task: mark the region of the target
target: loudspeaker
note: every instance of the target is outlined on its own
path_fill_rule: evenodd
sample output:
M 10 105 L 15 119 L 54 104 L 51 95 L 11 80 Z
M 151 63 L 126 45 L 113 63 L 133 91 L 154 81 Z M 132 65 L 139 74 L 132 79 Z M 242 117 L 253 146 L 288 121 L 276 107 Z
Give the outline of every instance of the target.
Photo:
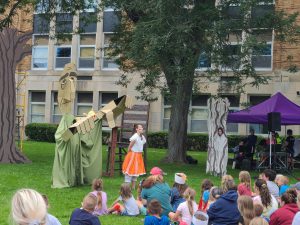
M 271 131 L 281 131 L 281 114 L 278 112 L 270 112 L 272 113 L 268 113 L 268 130 Z

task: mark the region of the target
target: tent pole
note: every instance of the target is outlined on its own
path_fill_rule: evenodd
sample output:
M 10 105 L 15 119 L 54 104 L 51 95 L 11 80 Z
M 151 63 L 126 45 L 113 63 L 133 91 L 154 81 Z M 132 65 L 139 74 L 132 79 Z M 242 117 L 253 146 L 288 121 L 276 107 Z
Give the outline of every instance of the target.
M 269 167 L 271 170 L 272 160 L 271 159 L 272 155 L 272 151 L 271 138 L 272 138 L 271 135 L 271 131 L 269 131 L 269 152 L 270 150 L 269 155 Z

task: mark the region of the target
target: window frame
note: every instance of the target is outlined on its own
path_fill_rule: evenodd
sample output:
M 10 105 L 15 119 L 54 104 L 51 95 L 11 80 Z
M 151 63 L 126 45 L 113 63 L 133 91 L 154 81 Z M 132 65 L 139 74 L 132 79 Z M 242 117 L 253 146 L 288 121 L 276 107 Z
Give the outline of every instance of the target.
M 40 90 L 42 91 L 38 90 L 30 90 L 29 93 L 29 114 L 28 119 L 30 123 L 36 123 L 38 122 L 33 122 L 32 118 L 35 116 L 43 116 L 44 118 L 43 122 L 39 122 L 41 123 L 45 123 L 46 121 L 45 122 L 46 112 L 46 91 Z M 44 93 L 45 97 L 45 101 L 43 102 L 32 102 L 32 94 L 35 93 Z M 32 111 L 32 106 L 35 105 L 44 106 L 44 114 L 33 114 Z
M 104 62 L 106 58 L 105 55 L 105 49 L 109 47 L 111 45 L 105 44 L 105 35 L 112 35 L 115 33 L 113 32 L 102 32 L 103 41 L 102 48 L 102 52 L 101 69 L 105 71 L 118 71 L 120 70 L 119 67 L 120 66 L 116 63 L 114 64 L 118 67 L 111 68 L 107 67 L 104 67 Z M 112 60 L 116 61 L 114 60 L 118 58 L 119 57 L 115 57 L 110 60 Z M 107 59 L 109 59 L 108 57 Z
M 72 60 L 72 44 L 70 45 L 55 45 L 54 51 L 55 49 L 54 60 L 54 69 L 57 70 L 62 70 L 65 68 L 63 67 L 58 67 L 56 66 L 57 60 L 57 58 L 70 58 L 70 62 L 68 62 L 69 64 Z M 70 48 L 70 57 L 59 57 L 55 56 L 57 55 L 57 49 L 60 48 Z
M 93 100 L 94 96 L 92 91 L 78 91 L 80 92 L 76 92 L 76 99 L 75 103 L 76 101 L 75 108 L 75 115 L 78 117 L 83 117 L 83 115 L 79 115 L 78 112 L 78 110 L 79 112 L 78 107 L 83 106 L 90 106 L 91 109 L 93 109 Z M 92 94 L 92 96 L 91 103 L 79 103 L 78 100 L 78 95 L 82 93 L 88 93 Z M 86 113 L 88 113 L 87 111 Z
M 96 35 L 97 37 L 96 33 L 84 33 L 79 36 L 78 54 L 77 60 L 78 66 L 77 65 L 78 70 L 82 70 L 91 71 L 95 70 L 96 51 Z M 81 56 L 80 58 L 81 48 L 85 48 L 83 47 L 93 47 L 94 49 L 94 55 L 93 60 L 94 64 L 93 69 L 92 67 L 86 68 L 80 67 L 80 62 Z M 93 45 L 81 45 L 81 35 L 94 35 L 95 37 L 95 44 Z M 93 58 L 85 58 L 87 59 L 91 59 Z
M 55 106 L 57 106 L 58 108 L 58 110 L 60 110 L 58 105 L 58 100 L 55 101 L 55 95 L 57 95 L 56 98 L 58 95 L 58 91 L 52 91 L 51 94 L 51 122 L 56 124 L 54 117 L 60 117 L 60 121 L 63 115 L 62 113 L 58 114 L 54 114 L 55 110 Z M 59 122 L 58 123 L 59 125 Z
M 104 105 L 103 100 L 103 96 L 101 95 L 106 94 L 117 94 L 117 99 L 119 96 L 119 95 L 118 91 L 99 91 L 99 97 L 98 108 L 101 108 L 105 106 L 106 105 L 108 104 L 106 102 Z
M 49 63 L 48 65 L 49 57 L 49 45 L 32 45 L 32 53 L 31 66 L 31 70 L 48 70 L 48 69 Z M 34 57 L 34 51 L 37 49 L 41 49 L 43 48 L 47 48 L 47 57 L 43 58 L 37 58 L 40 59 L 45 59 L 47 60 L 47 64 L 46 62 L 47 66 L 46 67 L 42 67 L 41 69 L 41 67 L 35 68 L 34 65 L 34 59 L 37 59 L 35 58 Z

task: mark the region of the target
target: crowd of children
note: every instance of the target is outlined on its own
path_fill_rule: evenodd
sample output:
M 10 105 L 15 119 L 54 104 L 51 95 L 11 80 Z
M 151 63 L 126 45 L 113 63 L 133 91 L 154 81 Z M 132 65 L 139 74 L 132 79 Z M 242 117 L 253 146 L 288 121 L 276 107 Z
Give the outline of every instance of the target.
M 144 225 L 168 225 L 172 224 L 189 225 L 203 225 L 207 224 L 220 225 L 268 225 L 295 225 L 300 224 L 300 182 L 293 186 L 288 186 L 288 180 L 285 176 L 278 174 L 271 170 L 267 169 L 256 179 L 252 189 L 250 173 L 244 170 L 239 173 L 239 183 L 237 186 L 232 176 L 226 175 L 222 177 L 220 187 L 214 186 L 210 180 L 204 179 L 200 185 L 199 189 L 200 193 L 200 200 L 198 204 L 196 202 L 196 191 L 187 185 L 187 176 L 183 173 L 176 173 L 172 190 L 163 180 L 163 172 L 160 168 L 156 167 L 151 170 L 152 174 L 146 179 L 140 182 L 137 192 L 137 199 L 133 196 L 131 183 L 123 183 L 120 188 L 119 197 L 115 200 L 110 208 L 107 207 L 107 196 L 103 189 L 103 183 L 101 179 L 94 179 L 92 186 L 92 191 L 84 197 L 81 207 L 74 210 L 71 215 L 69 222 L 70 225 L 100 225 L 101 216 L 112 213 L 122 216 L 132 216 L 145 215 L 144 221 Z M 12 200 L 12 209 L 11 214 L 13 219 L 16 224 L 37 225 L 61 225 L 57 218 L 47 213 L 48 203 L 47 197 L 31 189 L 22 189 L 17 191 Z
M 134 134 L 130 139 L 129 149 L 124 161 L 122 169 L 125 176 L 125 182 L 120 186 L 119 196 L 109 209 L 107 205 L 107 195 L 103 190 L 103 183 L 101 179 L 94 179 L 92 186 L 92 191 L 84 197 L 81 208 L 77 208 L 72 212 L 69 223 L 71 225 L 100 225 L 99 216 L 112 213 L 124 216 L 132 216 L 145 215 L 144 225 L 168 225 L 172 224 L 187 225 L 263 225 L 300 225 L 300 182 L 290 188 L 288 178 L 269 169 L 265 170 L 255 182 L 252 190 L 251 177 L 248 171 L 240 171 L 239 176 L 239 182 L 238 186 L 231 175 L 223 175 L 220 187 L 214 186 L 210 179 L 204 179 L 200 186 L 200 199 L 197 205 L 196 200 L 196 191 L 187 185 L 187 176 L 183 173 L 176 173 L 172 190 L 164 180 L 165 173 L 159 168 L 155 167 L 150 170 L 150 176 L 139 183 L 137 190 L 137 198 L 135 199 L 132 192 L 135 188 L 137 179 L 141 175 L 146 173 L 142 156 L 143 146 L 146 142 L 141 125 L 135 125 Z M 55 217 L 47 213 L 48 200 L 36 191 L 29 189 L 23 189 L 16 192 L 12 201 L 12 220 L 19 225 L 62 225 Z

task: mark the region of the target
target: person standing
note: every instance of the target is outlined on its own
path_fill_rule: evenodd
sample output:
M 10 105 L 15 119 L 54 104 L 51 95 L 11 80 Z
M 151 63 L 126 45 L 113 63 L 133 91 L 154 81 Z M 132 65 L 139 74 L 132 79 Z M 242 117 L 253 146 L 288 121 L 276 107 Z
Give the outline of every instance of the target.
M 287 132 L 287 137 L 284 144 L 286 150 L 288 154 L 288 166 L 291 170 L 293 167 L 293 161 L 294 151 L 294 147 L 295 139 L 293 135 L 293 131 L 290 129 L 288 129 Z
M 251 154 L 251 158 L 252 158 L 255 151 L 255 149 L 257 141 L 257 136 L 253 133 L 255 132 L 254 129 L 250 129 L 250 134 L 247 138 L 246 144 L 247 148 L 247 153 Z
M 134 125 L 134 132 L 135 132 L 131 138 L 130 137 L 130 142 L 127 155 L 125 157 L 122 167 L 122 171 L 125 176 L 125 183 L 131 183 L 132 189 L 135 189 L 136 181 L 137 181 L 137 177 L 141 175 L 146 174 L 143 158 L 142 154 L 143 152 L 143 147 L 146 142 L 146 139 L 143 134 L 143 126 L 139 124 L 135 124 L 137 125 Z
M 217 133 L 214 137 L 214 147 L 216 152 L 215 165 L 219 165 L 217 166 L 216 167 L 216 172 L 218 176 L 222 176 L 226 174 L 227 171 L 226 166 L 227 168 L 228 154 L 228 145 L 227 138 L 222 127 L 220 127 L 217 129 Z

